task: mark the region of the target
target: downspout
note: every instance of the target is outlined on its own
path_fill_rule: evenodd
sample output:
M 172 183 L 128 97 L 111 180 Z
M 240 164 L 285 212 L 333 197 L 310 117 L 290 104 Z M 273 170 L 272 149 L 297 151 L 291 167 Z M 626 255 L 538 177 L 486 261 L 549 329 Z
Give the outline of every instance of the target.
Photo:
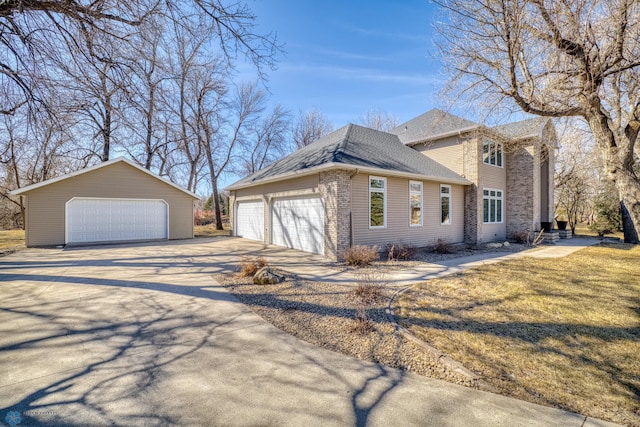
M 353 172 L 349 175 L 350 181 L 350 210 L 349 214 L 350 226 L 350 247 L 352 247 L 354 243 L 354 238 L 353 215 L 353 211 L 352 207 L 353 201 L 353 177 L 359 174 L 359 170 L 357 167 L 354 172 Z

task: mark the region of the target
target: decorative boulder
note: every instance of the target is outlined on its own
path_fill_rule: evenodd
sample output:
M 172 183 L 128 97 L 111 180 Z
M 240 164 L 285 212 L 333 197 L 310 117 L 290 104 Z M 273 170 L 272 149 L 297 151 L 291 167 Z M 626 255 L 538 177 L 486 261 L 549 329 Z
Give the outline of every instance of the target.
M 264 285 L 281 283 L 284 279 L 284 277 L 275 273 L 270 267 L 261 267 L 255 274 L 253 278 L 253 283 L 255 284 Z
M 486 246 L 487 248 L 494 249 L 500 248 L 504 245 L 501 243 L 488 243 Z
M 506 240 L 503 244 L 504 247 L 509 247 L 510 245 L 511 244 L 507 241 Z

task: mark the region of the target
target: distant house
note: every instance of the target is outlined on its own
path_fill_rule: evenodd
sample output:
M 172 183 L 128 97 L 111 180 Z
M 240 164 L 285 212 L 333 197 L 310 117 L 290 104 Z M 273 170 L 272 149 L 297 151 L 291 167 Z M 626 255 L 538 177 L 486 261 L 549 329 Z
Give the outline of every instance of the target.
M 388 133 L 350 124 L 328 135 L 230 186 L 234 235 L 323 255 L 331 259 L 340 259 L 345 250 L 354 245 L 383 245 L 401 242 L 418 246 L 433 245 L 440 239 L 451 243 L 479 243 L 506 239 L 518 233 L 540 230 L 541 224 L 553 221 L 553 174 L 556 137 L 553 125 L 549 119 L 537 118 L 494 128 L 490 128 L 439 110 L 432 110 L 399 126 Z
M 194 232 L 194 204 L 198 196 L 160 177 L 124 158 L 117 158 L 85 169 L 15 190 L 10 194 L 26 196 L 26 245 L 30 247 L 72 244 L 86 244 L 112 242 L 193 238 Z

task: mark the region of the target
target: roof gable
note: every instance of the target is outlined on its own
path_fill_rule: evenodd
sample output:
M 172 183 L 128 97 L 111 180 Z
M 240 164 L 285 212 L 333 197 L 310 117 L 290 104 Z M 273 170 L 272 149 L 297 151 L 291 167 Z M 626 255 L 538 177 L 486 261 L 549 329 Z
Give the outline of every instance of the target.
M 394 174 L 420 176 L 426 179 L 435 179 L 450 183 L 469 184 L 467 180 L 444 166 L 406 146 L 400 142 L 398 136 L 356 125 L 350 124 L 321 138 L 315 142 L 301 149 L 255 173 L 227 187 L 232 190 L 260 184 L 265 182 L 289 178 L 306 173 L 313 173 L 326 168 L 369 169 Z
M 537 117 L 533 118 L 498 126 L 492 128 L 505 136 L 514 139 L 521 139 L 537 137 L 541 136 L 546 125 L 547 126 L 551 119 L 544 117 Z
M 390 133 L 397 135 L 402 143 L 409 145 L 427 140 L 440 138 L 452 134 L 474 130 L 481 127 L 481 125 L 472 121 L 462 118 L 438 109 L 433 109 L 425 113 L 398 126 L 390 131 Z
M 134 168 L 156 179 L 161 182 L 174 188 L 198 200 L 199 196 L 186 190 L 179 186 L 159 176 L 123 157 L 119 157 L 102 163 L 67 174 L 17 189 L 9 193 L 12 195 L 23 195 L 37 189 L 41 188 L 66 180 L 70 178 L 79 176 L 104 168 L 109 167 L 113 165 L 122 163 Z

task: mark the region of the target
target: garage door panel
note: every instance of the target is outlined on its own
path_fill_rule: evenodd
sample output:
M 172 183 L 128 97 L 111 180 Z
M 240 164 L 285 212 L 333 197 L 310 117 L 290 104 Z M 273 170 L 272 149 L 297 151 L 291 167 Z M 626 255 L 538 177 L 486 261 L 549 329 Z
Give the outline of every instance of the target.
M 236 236 L 259 241 L 264 241 L 264 203 L 261 201 L 246 201 L 238 202 L 236 212 L 236 229 L 235 234 Z
M 281 199 L 274 202 L 272 213 L 273 230 L 272 241 L 275 245 L 283 246 L 308 252 L 320 254 L 324 254 L 324 209 L 321 198 L 316 197 L 311 198 Z
M 73 199 L 67 203 L 66 212 L 67 239 L 65 243 L 83 243 L 116 241 L 168 239 L 168 205 L 161 200 L 88 199 Z

